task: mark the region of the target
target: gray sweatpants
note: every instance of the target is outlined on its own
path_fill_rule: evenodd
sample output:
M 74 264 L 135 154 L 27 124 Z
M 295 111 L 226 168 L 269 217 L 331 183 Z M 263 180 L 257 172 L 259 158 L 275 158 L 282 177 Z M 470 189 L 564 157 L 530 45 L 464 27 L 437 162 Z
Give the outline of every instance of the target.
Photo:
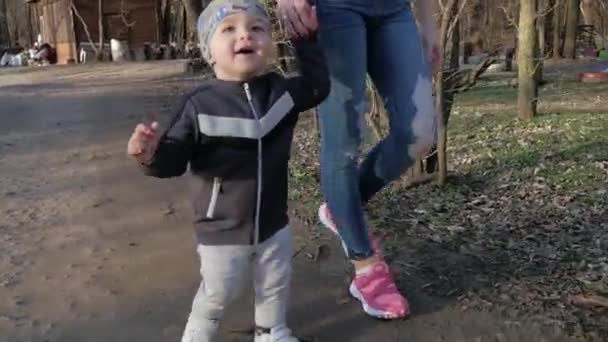
M 256 246 L 212 246 L 198 245 L 197 250 L 200 256 L 202 281 L 193 302 L 192 309 L 181 342 L 215 342 L 225 308 L 239 296 L 247 285 L 253 284 L 255 289 L 255 321 L 257 326 L 267 328 L 285 326 L 291 276 L 292 240 L 291 230 L 289 226 L 278 231 L 273 237 Z

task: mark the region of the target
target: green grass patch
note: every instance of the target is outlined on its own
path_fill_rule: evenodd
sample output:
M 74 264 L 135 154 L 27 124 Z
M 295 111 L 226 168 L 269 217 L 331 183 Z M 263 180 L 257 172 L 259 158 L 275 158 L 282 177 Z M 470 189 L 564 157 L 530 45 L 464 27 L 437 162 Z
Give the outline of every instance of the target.
M 593 189 L 599 186 L 605 186 L 606 171 L 601 168 L 601 162 L 608 160 L 608 113 L 571 113 L 542 115 L 529 123 L 517 121 L 513 114 L 507 113 L 478 116 L 472 112 L 454 116 L 450 124 L 450 152 L 453 160 L 457 161 L 464 172 L 475 172 L 479 170 L 498 176 L 507 172 L 535 177 L 546 177 L 550 185 L 567 189 Z
M 492 103 L 493 104 L 511 104 L 517 100 L 517 89 L 511 85 L 505 84 L 496 84 L 492 85 L 478 85 L 466 92 L 457 95 L 456 100 L 460 105 L 467 106 Z

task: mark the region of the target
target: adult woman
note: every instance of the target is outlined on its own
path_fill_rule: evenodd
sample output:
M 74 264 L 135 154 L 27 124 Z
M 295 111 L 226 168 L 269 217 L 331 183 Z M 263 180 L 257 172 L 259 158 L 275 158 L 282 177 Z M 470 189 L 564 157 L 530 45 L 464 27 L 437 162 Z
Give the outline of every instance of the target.
M 378 244 L 368 232 L 362 208 L 374 195 L 390 182 L 394 180 L 434 143 L 435 114 L 432 97 L 431 67 L 437 67 L 441 53 L 438 45 L 436 24 L 433 16 L 437 9 L 437 0 L 413 0 L 421 30 L 420 35 L 408 0 L 316 0 L 316 6 L 311 6 L 307 0 L 278 0 L 283 19 L 294 34 L 307 35 L 316 30 L 318 21 L 319 38 L 326 55 L 332 83 L 330 97 L 320 105 L 322 187 L 327 203 L 319 207 L 320 220 L 341 238 L 345 251 L 354 265 L 356 275 L 350 287 L 351 294 L 361 301 L 365 312 L 374 317 L 390 319 L 409 316 L 409 304 L 397 288 L 387 265 L 378 251 Z M 374 147 L 362 163 L 358 165 L 361 137 L 360 122 L 364 109 L 366 74 L 370 75 L 382 97 L 389 115 L 390 127 L 388 136 Z

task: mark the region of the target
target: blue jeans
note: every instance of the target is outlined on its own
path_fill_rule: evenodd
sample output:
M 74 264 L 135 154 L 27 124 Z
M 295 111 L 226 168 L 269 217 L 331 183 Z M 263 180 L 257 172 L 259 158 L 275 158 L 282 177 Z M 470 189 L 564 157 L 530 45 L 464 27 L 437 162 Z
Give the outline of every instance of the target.
M 387 184 L 396 179 L 435 142 L 435 112 L 432 96 L 432 85 L 430 69 L 408 0 L 317 0 L 317 12 L 320 24 L 319 38 L 326 54 L 332 84 L 330 95 L 319 107 L 322 144 L 321 159 L 323 192 L 334 221 L 346 246 L 348 257 L 353 260 L 361 260 L 371 257 L 374 253 L 371 247 L 362 206 Z M 359 166 L 362 115 L 365 109 L 366 74 L 371 76 L 383 100 L 389 116 L 390 129 L 388 135 L 374 148 Z

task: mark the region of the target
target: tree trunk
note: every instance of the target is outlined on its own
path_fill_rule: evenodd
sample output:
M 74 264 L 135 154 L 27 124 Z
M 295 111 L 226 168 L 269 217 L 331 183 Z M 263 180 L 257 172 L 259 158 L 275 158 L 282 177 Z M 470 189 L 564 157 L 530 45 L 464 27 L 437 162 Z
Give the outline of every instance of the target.
M 126 47 L 122 49 L 125 51 L 126 56 L 123 57 L 127 60 L 133 60 L 133 52 L 132 48 L 133 44 L 133 27 L 136 23 L 135 21 L 129 22 L 127 17 L 129 13 L 125 8 L 124 0 L 121 0 L 121 4 L 120 13 L 121 19 L 126 29 L 126 33 L 127 37 L 126 42 Z
M 454 26 L 454 30 L 449 38 L 451 43 L 446 47 L 446 51 L 445 55 L 449 57 L 448 71 L 443 74 L 444 79 L 443 90 L 444 94 L 443 99 L 443 106 L 440 108 L 441 112 L 441 119 L 439 123 L 438 136 L 438 159 L 439 183 L 443 185 L 447 179 L 447 128 L 456 93 L 455 88 L 456 79 L 455 75 L 459 72 L 459 48 L 461 40 L 460 23 L 459 25 L 460 18 L 458 15 L 459 1 L 457 0 L 453 7 L 450 21 Z
M 10 42 L 10 46 L 15 46 L 18 44 L 23 48 L 25 39 L 23 39 L 22 34 L 21 20 L 22 16 L 19 12 L 19 6 L 24 3 L 18 1 L 12 0 L 5 0 L 5 9 L 4 14 L 6 22 L 7 31 L 8 37 L 8 41 Z
M 543 57 L 545 56 L 547 46 L 546 42 L 547 36 L 547 21 L 551 18 L 547 18 L 548 8 L 548 0 L 538 0 L 538 9 L 537 13 L 539 13 L 537 21 L 539 44 L 540 55 Z
M 28 37 L 28 43 L 32 45 L 35 40 L 35 35 L 33 30 L 32 19 L 31 7 L 29 4 L 25 4 L 26 7 L 25 10 L 27 18 L 26 20 L 27 20 L 26 24 Z
M 461 39 L 461 35 L 459 29 L 459 22 L 460 18 L 458 16 L 459 2 L 463 0 L 456 0 L 454 5 L 453 12 L 450 16 L 450 24 L 453 28 L 453 32 L 448 32 L 446 39 L 445 45 L 443 45 L 445 60 L 447 63 L 447 69 L 443 74 L 444 78 L 444 82 L 443 84 L 445 96 L 443 96 L 443 100 L 444 104 L 442 106 L 443 115 L 442 116 L 444 124 L 447 125 L 453 105 L 456 92 L 457 75 L 460 67 L 459 62 L 459 48 Z
M 180 2 L 177 8 L 177 12 L 175 24 L 175 40 L 182 50 L 185 45 L 184 39 L 187 34 L 186 29 L 187 20 L 185 14 L 183 2 Z
M 8 45 L 6 46 L 10 46 L 12 45 L 10 37 L 7 16 L 8 15 L 7 8 L 6 0 L 0 0 L 0 47 L 2 43 Z
M 576 56 L 576 36 L 579 17 L 579 0 L 567 0 L 567 4 L 566 31 L 563 54 L 565 58 L 569 58 L 574 59 Z
M 608 9 L 608 4 L 600 3 L 600 8 L 598 12 L 599 27 L 598 31 L 600 35 L 599 39 L 600 41 L 599 47 L 603 49 L 608 48 Z
M 561 58 L 560 49 L 561 51 L 561 41 L 560 37 L 561 33 L 561 8 L 562 0 L 551 0 L 552 9 L 553 33 L 552 37 L 553 41 L 552 48 L 552 58 L 556 60 Z
M 103 0 L 98 0 L 98 24 L 99 42 L 99 46 L 96 58 L 100 61 L 103 59 L 104 43 L 104 38 L 105 34 L 104 29 L 104 19 Z
M 163 40 L 163 30 L 162 9 L 162 0 L 156 0 L 155 3 L 155 12 L 156 34 L 156 42 L 159 43 Z
M 196 41 L 197 24 L 198 18 L 203 9 L 203 5 L 201 0 L 183 0 L 183 1 L 187 15 L 187 22 L 188 32 L 187 36 L 189 41 Z
M 520 3 L 519 31 L 518 54 L 518 117 L 524 121 L 528 121 L 536 115 L 537 99 L 537 71 L 536 56 L 538 40 L 535 22 L 537 11 L 537 0 L 525 0 Z
M 452 107 L 454 95 L 452 84 L 459 67 L 458 63 L 460 39 L 460 35 L 458 31 L 458 20 L 459 0 L 450 0 L 443 13 L 440 28 L 440 43 L 446 57 L 444 64 L 449 61 L 449 66 L 443 65 L 438 75 L 436 76 L 435 89 L 437 105 L 437 110 L 440 114 L 438 122 L 438 144 L 437 148 L 438 170 L 438 181 L 440 185 L 446 184 L 447 176 L 447 126 L 450 112 Z M 452 27 L 453 31 L 449 32 Z M 432 158 L 428 161 L 431 162 Z
M 535 47 L 535 76 L 537 87 L 543 82 L 544 72 L 544 61 L 545 55 L 546 37 L 546 33 L 545 26 L 546 28 L 545 15 L 547 12 L 547 0 L 537 0 L 536 18 L 537 22 L 538 31 L 538 43 Z
M 512 72 L 513 70 L 513 60 L 515 53 L 515 48 L 507 48 L 507 49 L 505 52 L 505 71 L 508 72 Z
M 594 25 L 595 23 L 596 12 L 595 11 L 595 4 L 596 0 L 581 0 L 580 3 L 580 8 L 583 19 L 584 26 L 585 25 Z
M 162 10 L 162 35 L 161 43 L 170 43 L 174 33 L 172 29 L 172 19 L 171 10 L 172 6 L 170 0 L 162 0 L 163 5 Z

